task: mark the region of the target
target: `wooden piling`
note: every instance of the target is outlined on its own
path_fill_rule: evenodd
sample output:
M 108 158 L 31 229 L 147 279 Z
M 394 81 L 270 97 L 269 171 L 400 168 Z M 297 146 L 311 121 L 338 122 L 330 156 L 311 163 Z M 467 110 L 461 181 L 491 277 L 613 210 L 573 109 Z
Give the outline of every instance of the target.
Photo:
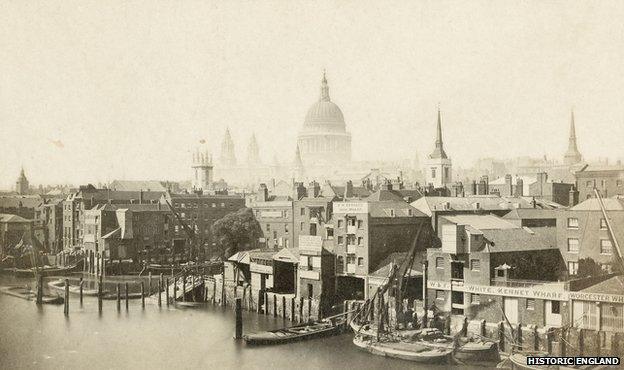
M 128 310 L 129 306 L 129 287 L 127 281 L 125 284 L 125 305 L 126 311 Z
M 303 305 L 304 301 L 303 297 L 300 297 L 299 312 L 299 320 L 298 320 L 300 323 L 304 321 L 303 318 Z
M 103 281 L 102 276 L 99 277 L 98 290 L 98 309 L 99 313 L 102 313 L 103 303 Z
M 212 304 L 214 305 L 216 301 L 216 280 L 213 280 L 213 285 L 212 300 Z
M 182 297 L 182 301 L 185 302 L 186 302 L 186 274 L 183 274 L 182 278 L 183 280 L 183 284 L 182 289 L 183 287 Z
M 235 303 L 236 320 L 235 327 L 235 336 L 234 338 L 238 340 L 242 339 L 243 331 L 242 309 L 242 299 L 240 298 L 236 298 Z
M 79 284 L 79 289 L 80 293 L 79 298 L 80 306 L 84 305 L 83 304 L 83 279 L 81 276 Z
M 144 281 L 141 281 L 141 285 L 140 283 L 141 289 L 141 299 L 142 307 L 144 310 L 145 306 L 145 286 Z
M 158 293 L 158 306 L 161 307 L 162 305 L 162 280 L 159 280 Z M 162 279 L 162 275 L 161 273 L 161 277 Z
M 152 292 L 152 274 L 150 271 L 148 274 L 148 295 L 151 296 Z
M 38 305 L 42 305 L 43 301 L 43 275 L 39 274 L 38 276 L 37 285 L 37 291 L 36 304 Z
M 312 307 L 311 302 L 312 304 L 312 298 L 308 298 L 307 302 L 308 314 L 308 322 L 312 322 Z
M 174 286 L 173 295 L 173 304 L 174 302 L 174 305 L 177 300 L 177 277 L 174 277 L 174 281 L 173 282 Z
M 68 316 L 69 314 L 69 279 L 65 279 L 65 287 L 64 306 L 64 312 L 65 316 Z
M 277 317 L 277 296 L 275 295 L 273 295 L 273 317 Z
M 169 278 L 166 278 L 166 285 L 165 289 L 166 297 L 166 305 L 168 306 L 170 305 L 169 292 Z
M 290 319 L 293 323 L 295 320 L 295 309 L 296 304 L 295 297 L 292 297 L 291 300 L 290 317 Z
M 499 346 L 499 350 L 503 352 L 505 352 L 505 335 L 504 322 L 500 321 L 498 325 Z
M 122 284 L 118 283 L 116 285 L 116 295 L 117 311 L 119 312 L 121 309 L 121 285 Z
M 284 296 L 282 296 L 282 316 L 285 320 L 286 318 L 286 297 Z
M 161 291 L 164 284 L 164 282 L 163 273 L 160 273 L 159 278 L 159 284 L 160 282 L 159 289 L 161 289 Z

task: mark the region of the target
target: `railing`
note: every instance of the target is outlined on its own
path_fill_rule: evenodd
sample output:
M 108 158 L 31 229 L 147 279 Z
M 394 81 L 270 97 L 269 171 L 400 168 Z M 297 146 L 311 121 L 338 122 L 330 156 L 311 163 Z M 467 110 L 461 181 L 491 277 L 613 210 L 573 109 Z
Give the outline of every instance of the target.
M 553 283 L 548 281 L 529 280 L 513 279 L 504 279 L 496 278 L 492 280 L 493 286 L 521 287 L 525 287 L 526 288 L 549 283 Z

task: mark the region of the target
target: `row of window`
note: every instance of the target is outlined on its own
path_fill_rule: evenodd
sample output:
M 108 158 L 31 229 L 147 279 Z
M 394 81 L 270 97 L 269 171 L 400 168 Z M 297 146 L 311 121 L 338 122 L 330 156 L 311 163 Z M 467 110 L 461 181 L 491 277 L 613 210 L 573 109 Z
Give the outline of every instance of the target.
M 347 245 L 356 245 L 356 239 L 357 241 L 357 245 L 359 246 L 363 246 L 364 244 L 364 238 L 362 237 L 356 237 L 352 235 L 350 235 L 346 237 Z M 345 240 L 345 236 L 338 236 L 337 239 L 338 245 L 343 245 Z M 332 237 L 333 235 L 333 230 L 332 232 Z
M 353 227 L 357 225 L 358 230 L 363 228 L 363 220 L 357 220 L 354 218 L 350 218 L 348 219 L 347 220 L 347 226 L 351 226 Z M 343 228 L 344 226 L 344 220 L 340 219 L 338 220 L 337 221 L 337 227 L 339 228 Z
M 600 239 L 600 253 L 606 255 L 611 255 L 613 246 L 611 240 L 605 239 Z M 568 238 L 567 243 L 567 251 L 571 253 L 579 253 L 580 249 L 579 239 L 575 238 Z
M 535 310 L 536 300 L 531 298 L 527 298 L 525 305 L 526 310 L 530 310 L 531 311 Z M 470 303 L 474 305 L 478 305 L 482 302 L 479 294 L 471 294 Z M 556 314 L 560 314 L 560 301 L 552 301 L 552 313 Z M 446 295 L 444 290 L 435 290 L 435 296 L 436 300 L 445 300 Z
M 357 259 L 356 258 L 355 256 L 347 256 L 346 259 L 347 264 L 355 264 L 357 260 L 357 263 L 357 264 L 360 268 L 364 266 L 364 258 L 362 257 L 357 257 Z M 342 266 L 344 262 L 344 257 L 339 255 L 337 258 L 338 262 L 338 264 Z
M 186 208 L 194 208 L 196 209 L 202 206 L 205 208 L 217 208 L 215 207 L 219 206 L 222 208 L 228 207 L 232 208 L 236 206 L 234 203 L 227 203 L 223 202 L 219 203 L 220 204 L 214 202 L 210 203 L 188 203 L 188 207 L 186 203 L 180 203 L 176 202 L 175 204 L 174 202 L 174 207 Z
M 579 229 L 579 222 L 578 218 L 568 218 L 567 221 L 567 228 L 570 229 Z M 601 217 L 600 222 L 600 229 L 602 230 L 606 230 L 607 228 L 607 223 L 605 219 Z
M 568 271 L 569 275 L 577 275 L 579 266 L 578 262 L 574 261 L 568 261 Z M 600 266 L 602 270 L 608 273 L 612 273 L 612 268 L 611 264 L 605 263 L 601 263 Z
M 586 182 L 586 187 L 589 188 L 593 188 L 595 184 L 595 180 L 589 180 L 587 181 Z M 616 180 L 616 185 L 617 187 L 621 187 L 624 186 L 624 184 L 623 180 L 619 179 Z M 606 183 L 607 181 L 603 179 L 602 181 L 601 179 L 601 187 L 604 188 L 606 187 Z
M 475 271 L 480 271 L 480 260 L 478 259 L 471 259 L 469 263 L 470 269 L 470 270 Z M 445 267 L 445 258 L 443 257 L 436 257 L 435 263 L 435 267 L 438 269 L 444 269 Z

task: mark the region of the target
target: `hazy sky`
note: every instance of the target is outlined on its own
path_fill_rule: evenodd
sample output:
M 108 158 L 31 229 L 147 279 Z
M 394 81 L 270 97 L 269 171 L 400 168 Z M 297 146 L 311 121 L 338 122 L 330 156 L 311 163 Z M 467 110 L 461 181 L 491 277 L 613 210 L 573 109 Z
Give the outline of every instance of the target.
M 480 156 L 505 157 L 528 155 L 561 157 L 566 149 L 570 109 L 575 108 L 580 150 L 587 157 L 624 157 L 624 1 L 396 1 L 273 2 L 141 1 L 5 1 L 0 2 L 0 132 L 3 148 L 0 158 L 0 187 L 11 187 L 23 163 L 31 183 L 82 183 L 117 179 L 184 179 L 190 177 L 190 149 L 203 137 L 211 146 L 216 159 L 225 127 L 229 125 L 241 160 L 252 131 L 256 133 L 264 161 L 271 161 L 275 153 L 285 163 L 293 160 L 297 132 L 309 107 L 318 97 L 321 72 L 326 67 L 332 100 L 340 106 L 353 137 L 354 159 L 423 157 L 432 150 L 437 103 L 441 104 L 446 151 L 457 165 L 469 165 Z

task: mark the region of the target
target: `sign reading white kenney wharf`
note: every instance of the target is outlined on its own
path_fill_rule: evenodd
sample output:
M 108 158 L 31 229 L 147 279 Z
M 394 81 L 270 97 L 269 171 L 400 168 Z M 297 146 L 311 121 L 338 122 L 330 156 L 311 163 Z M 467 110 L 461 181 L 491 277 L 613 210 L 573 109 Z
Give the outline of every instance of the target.
M 526 288 L 518 287 L 471 285 L 465 285 L 453 284 L 453 290 L 467 293 L 502 296 L 528 298 L 561 301 L 576 300 L 611 303 L 624 303 L 624 295 L 605 294 L 564 291 L 560 285 L 556 286 L 549 286 L 548 284 L 535 286 Z M 427 281 L 427 287 L 431 289 L 446 290 L 450 290 L 451 286 L 449 282 L 432 281 Z
M 364 202 L 333 202 L 333 212 L 336 213 L 359 214 L 364 213 L 368 213 L 368 203 Z

